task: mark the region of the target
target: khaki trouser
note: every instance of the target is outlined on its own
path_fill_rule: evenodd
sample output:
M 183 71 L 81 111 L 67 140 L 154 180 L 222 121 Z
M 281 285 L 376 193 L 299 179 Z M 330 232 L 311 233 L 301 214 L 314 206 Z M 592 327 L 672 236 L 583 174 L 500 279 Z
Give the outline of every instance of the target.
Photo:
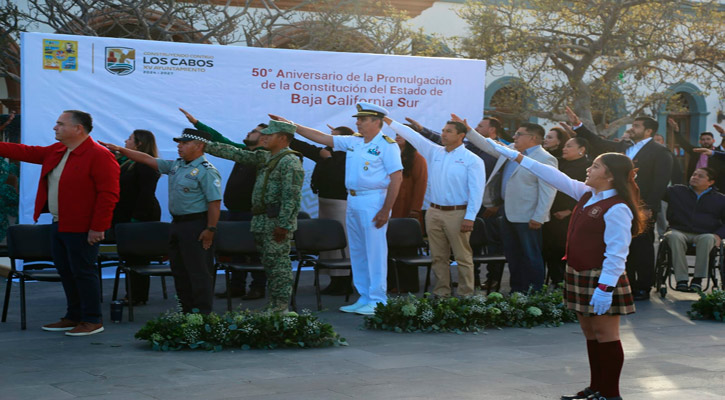
M 466 210 L 443 211 L 432 207 L 426 211 L 426 229 L 429 241 L 432 261 L 432 269 L 436 278 L 436 282 L 432 293 L 439 296 L 451 296 L 450 279 L 450 254 L 452 249 L 458 267 L 458 295 L 465 296 L 472 295 L 474 291 L 474 272 L 472 258 L 472 250 L 469 242 L 470 232 L 461 233 L 461 226 Z
M 688 267 L 686 257 L 686 252 L 689 244 L 694 243 L 696 247 L 696 260 L 694 277 L 699 278 L 705 278 L 707 275 L 710 251 L 715 247 L 716 237 L 712 234 L 698 234 L 679 231 L 673 229 L 663 235 L 671 251 L 672 259 L 672 265 L 675 275 L 677 281 L 688 281 Z

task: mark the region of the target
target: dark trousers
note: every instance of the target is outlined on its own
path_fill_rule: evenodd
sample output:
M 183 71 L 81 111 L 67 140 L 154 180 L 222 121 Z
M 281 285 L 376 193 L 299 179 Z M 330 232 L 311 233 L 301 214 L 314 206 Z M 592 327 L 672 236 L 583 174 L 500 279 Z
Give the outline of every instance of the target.
M 626 272 L 631 285 L 634 291 L 641 290 L 649 291 L 654 284 L 654 267 L 655 263 L 654 240 L 654 227 L 657 215 L 654 215 L 648 222 L 647 230 L 640 235 L 632 238 L 626 264 Z
M 250 287 L 253 288 L 265 289 L 267 281 L 267 277 L 265 271 L 256 271 L 250 272 L 252 280 Z M 231 272 L 231 286 L 242 289 L 246 288 L 246 284 L 247 272 Z M 229 221 L 250 221 L 253 216 L 251 212 L 233 211 L 229 211 Z M 244 262 L 249 261 L 253 262 L 256 260 L 234 260 L 240 262 Z
M 208 219 L 202 218 L 190 221 L 176 222 L 171 223 L 170 248 L 169 258 L 177 294 L 182 306 L 182 311 L 187 313 L 197 309 L 200 313 L 207 314 L 212 311 L 213 293 L 213 274 L 214 270 L 213 257 L 213 247 L 207 250 L 202 247 L 202 242 L 198 240 L 201 233 L 206 227 Z
M 496 214 L 492 216 L 484 218 L 482 216 L 482 214 L 485 209 L 483 206 L 479 214 L 485 222 L 486 254 L 493 255 L 504 254 L 501 242 L 501 226 L 503 218 L 500 211 Z M 502 278 L 505 262 L 492 262 L 487 264 L 487 272 L 486 277 L 488 282 L 500 282 Z M 478 285 L 479 275 L 478 268 L 475 273 Z
M 545 269 L 542 254 L 542 236 L 541 229 L 529 229 L 528 223 L 513 223 L 504 218 L 501 227 L 501 236 L 503 243 L 504 251 L 509 267 L 511 278 L 510 280 L 512 292 L 526 292 L 530 286 L 535 290 L 540 289 L 543 285 L 545 277 Z
M 99 278 L 96 263 L 99 245 L 88 245 L 88 232 L 79 233 L 58 231 L 58 223 L 53 223 L 52 238 L 52 253 L 53 261 L 58 272 L 65 292 L 67 303 L 66 319 L 94 323 L 100 323 L 102 319 Z

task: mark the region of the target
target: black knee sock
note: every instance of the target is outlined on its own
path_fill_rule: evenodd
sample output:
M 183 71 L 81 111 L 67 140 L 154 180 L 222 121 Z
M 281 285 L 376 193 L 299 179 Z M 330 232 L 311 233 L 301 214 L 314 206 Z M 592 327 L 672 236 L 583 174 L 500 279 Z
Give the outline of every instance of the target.
M 624 359 L 623 349 L 620 340 L 615 341 L 598 343 L 600 357 L 599 362 L 601 370 L 601 386 L 596 389 L 605 397 L 616 397 L 620 396 L 619 389 L 619 381 Z
M 590 384 L 589 386 L 592 391 L 599 391 L 601 387 L 601 382 L 600 375 L 601 366 L 599 354 L 599 343 L 595 340 L 587 340 L 587 349 L 590 368 Z

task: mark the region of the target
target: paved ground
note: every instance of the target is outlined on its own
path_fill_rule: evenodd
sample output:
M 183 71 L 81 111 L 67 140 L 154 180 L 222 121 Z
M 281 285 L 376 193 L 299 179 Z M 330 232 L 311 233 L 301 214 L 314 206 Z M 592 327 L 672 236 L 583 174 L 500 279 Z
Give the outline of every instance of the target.
M 574 392 L 589 383 L 584 340 L 576 324 L 553 328 L 491 330 L 480 334 L 403 334 L 361 330 L 362 317 L 335 312 L 343 298 L 325 296 L 322 304 L 330 308 L 319 314 L 322 319 L 331 323 L 350 343 L 350 347 L 304 350 L 228 350 L 218 353 L 200 351 L 152 352 L 145 343 L 134 340 L 133 335 L 145 321 L 174 306 L 174 301 L 161 299 L 159 282 L 153 279 L 150 305 L 136 308 L 136 323 L 108 324 L 104 333 L 84 338 L 74 338 L 39 330 L 42 324 L 57 320 L 65 306 L 60 284 L 36 283 L 28 286 L 28 331 L 20 331 L 17 286 L 13 287 L 8 323 L 0 324 L 0 399 L 233 399 L 502 399 L 558 399 L 561 394 Z M 657 298 L 637 305 L 638 313 L 623 319 L 622 334 L 626 357 L 621 385 L 624 398 L 630 400 L 659 399 L 725 399 L 725 324 L 712 322 L 691 321 L 685 315 L 696 294 L 673 293 L 664 300 Z M 306 286 L 298 299 L 302 307 L 313 308 L 314 298 L 307 274 Z M 112 281 L 106 280 L 104 310 L 108 310 Z M 263 307 L 262 300 L 245 304 L 251 309 Z M 219 300 L 214 307 L 221 312 L 226 304 Z M 0 291 L 5 291 L 4 279 Z

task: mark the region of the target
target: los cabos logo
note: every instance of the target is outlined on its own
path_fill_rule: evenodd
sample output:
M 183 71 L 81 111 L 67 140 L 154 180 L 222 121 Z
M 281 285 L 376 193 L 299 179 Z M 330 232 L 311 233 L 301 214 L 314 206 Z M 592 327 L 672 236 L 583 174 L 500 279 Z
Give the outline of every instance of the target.
M 122 76 L 130 74 L 135 70 L 135 49 L 123 47 L 105 47 L 105 69 L 109 72 L 116 75 Z

